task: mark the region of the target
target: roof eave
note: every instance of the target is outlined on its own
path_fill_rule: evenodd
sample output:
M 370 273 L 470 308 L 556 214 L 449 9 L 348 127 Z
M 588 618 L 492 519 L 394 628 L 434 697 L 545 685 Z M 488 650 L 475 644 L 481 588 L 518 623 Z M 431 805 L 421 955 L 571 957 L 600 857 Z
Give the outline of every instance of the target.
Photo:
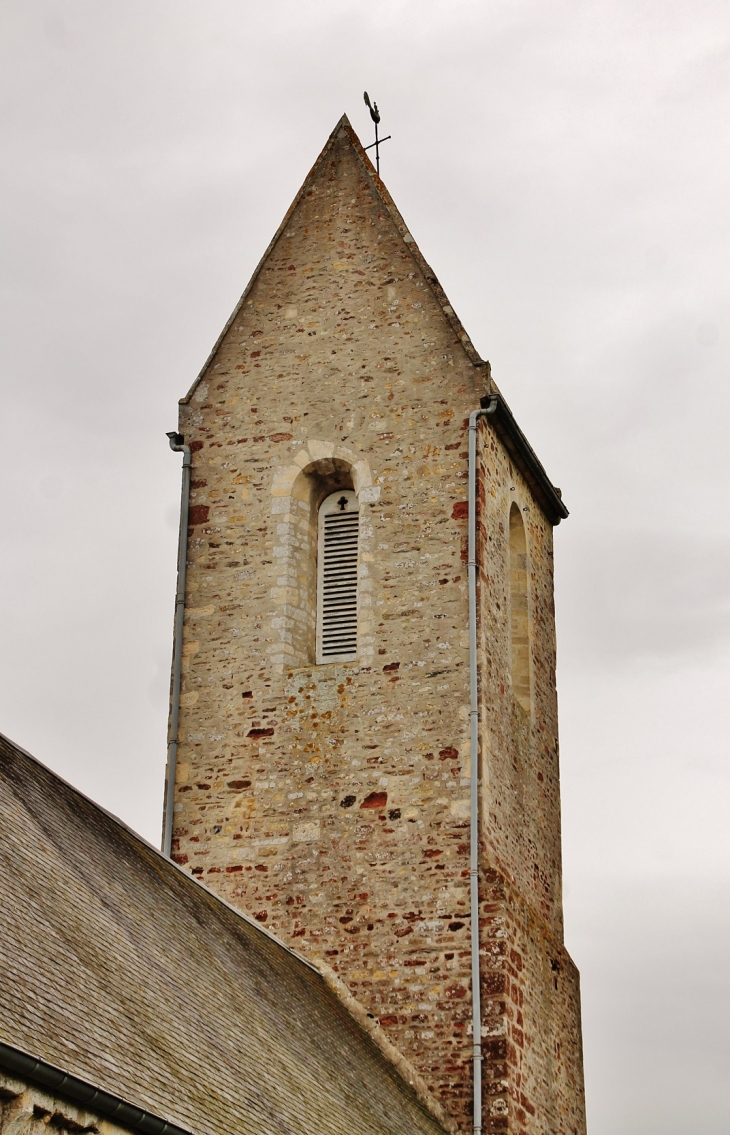
M 51 1092 L 96 1114 L 112 1120 L 123 1128 L 148 1135 L 190 1135 L 189 1131 L 84 1080 L 0 1040 L 0 1068 L 21 1079 Z
M 494 393 L 481 398 L 482 407 L 491 409 L 489 417 L 506 451 L 521 473 L 551 524 L 556 525 L 569 516 L 569 512 L 562 500 L 561 493 L 552 483 L 545 469 L 518 424 L 508 405 L 500 393 Z

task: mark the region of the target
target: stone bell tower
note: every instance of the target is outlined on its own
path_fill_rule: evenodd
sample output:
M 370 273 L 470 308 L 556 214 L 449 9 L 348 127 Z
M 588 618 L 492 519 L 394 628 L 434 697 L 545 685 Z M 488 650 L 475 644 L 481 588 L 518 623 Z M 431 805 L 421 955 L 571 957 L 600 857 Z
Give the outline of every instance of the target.
M 563 945 L 553 578 L 553 526 L 568 514 L 345 118 L 332 133 L 180 410 L 179 430 L 192 455 L 182 662 L 171 844 L 175 861 L 317 964 L 333 970 L 465 1132 L 471 1126 L 472 1086 L 469 866 L 471 776 L 479 775 L 479 874 L 484 1130 L 536 1135 L 584 1135 L 578 974 Z M 479 422 L 477 442 L 479 769 L 470 767 L 467 553 L 467 429 L 469 414 L 488 396 L 491 413 Z

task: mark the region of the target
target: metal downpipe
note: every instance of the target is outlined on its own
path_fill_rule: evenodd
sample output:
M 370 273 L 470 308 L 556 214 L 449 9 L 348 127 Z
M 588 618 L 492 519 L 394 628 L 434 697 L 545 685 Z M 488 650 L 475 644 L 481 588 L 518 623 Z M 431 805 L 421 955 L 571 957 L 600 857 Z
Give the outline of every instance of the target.
M 497 397 L 492 395 L 486 407 L 473 411 L 469 417 L 468 461 L 468 607 L 470 697 L 470 889 L 471 957 L 473 1064 L 473 1135 L 482 1135 L 482 1068 L 479 909 L 479 724 L 477 646 L 477 612 L 476 497 L 477 478 L 476 473 L 478 420 L 482 417 L 494 413 L 497 407 Z
M 185 445 L 183 435 L 171 431 L 167 435 L 173 452 L 183 452 L 180 525 L 179 532 L 177 585 L 173 648 L 173 674 L 165 794 L 162 847 L 163 854 L 170 858 L 174 818 L 174 801 L 178 740 L 185 594 L 187 557 L 187 543 L 191 466 L 191 449 Z

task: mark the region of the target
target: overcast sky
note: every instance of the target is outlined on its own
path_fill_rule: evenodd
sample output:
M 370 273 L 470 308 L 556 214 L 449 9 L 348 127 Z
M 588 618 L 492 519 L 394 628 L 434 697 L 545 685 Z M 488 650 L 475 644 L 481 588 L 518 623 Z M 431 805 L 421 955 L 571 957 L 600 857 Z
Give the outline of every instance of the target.
M 166 446 L 178 406 L 312 163 L 343 110 L 366 142 L 372 139 L 362 89 L 378 100 L 386 134 L 381 173 L 419 243 L 572 513 L 556 531 L 556 553 L 567 945 L 581 970 L 590 1135 L 727 1135 L 730 1128 L 730 556 L 728 424 L 730 405 L 730 7 L 725 0 L 491 0 L 268 0 L 2 0 L 0 7 L 0 233 L 3 539 L 0 543 L 0 729 L 152 840 L 159 841 L 181 461 Z

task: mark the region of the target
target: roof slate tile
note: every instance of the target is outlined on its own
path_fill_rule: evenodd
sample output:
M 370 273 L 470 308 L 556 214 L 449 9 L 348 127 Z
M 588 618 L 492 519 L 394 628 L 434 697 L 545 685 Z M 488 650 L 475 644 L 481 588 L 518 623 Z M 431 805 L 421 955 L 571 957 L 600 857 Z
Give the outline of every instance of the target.
M 255 923 L 232 910 L 121 823 L 0 734 L 0 1039 L 198 1135 L 323 1132 L 333 1135 L 439 1134 L 441 1126 L 316 970 Z

